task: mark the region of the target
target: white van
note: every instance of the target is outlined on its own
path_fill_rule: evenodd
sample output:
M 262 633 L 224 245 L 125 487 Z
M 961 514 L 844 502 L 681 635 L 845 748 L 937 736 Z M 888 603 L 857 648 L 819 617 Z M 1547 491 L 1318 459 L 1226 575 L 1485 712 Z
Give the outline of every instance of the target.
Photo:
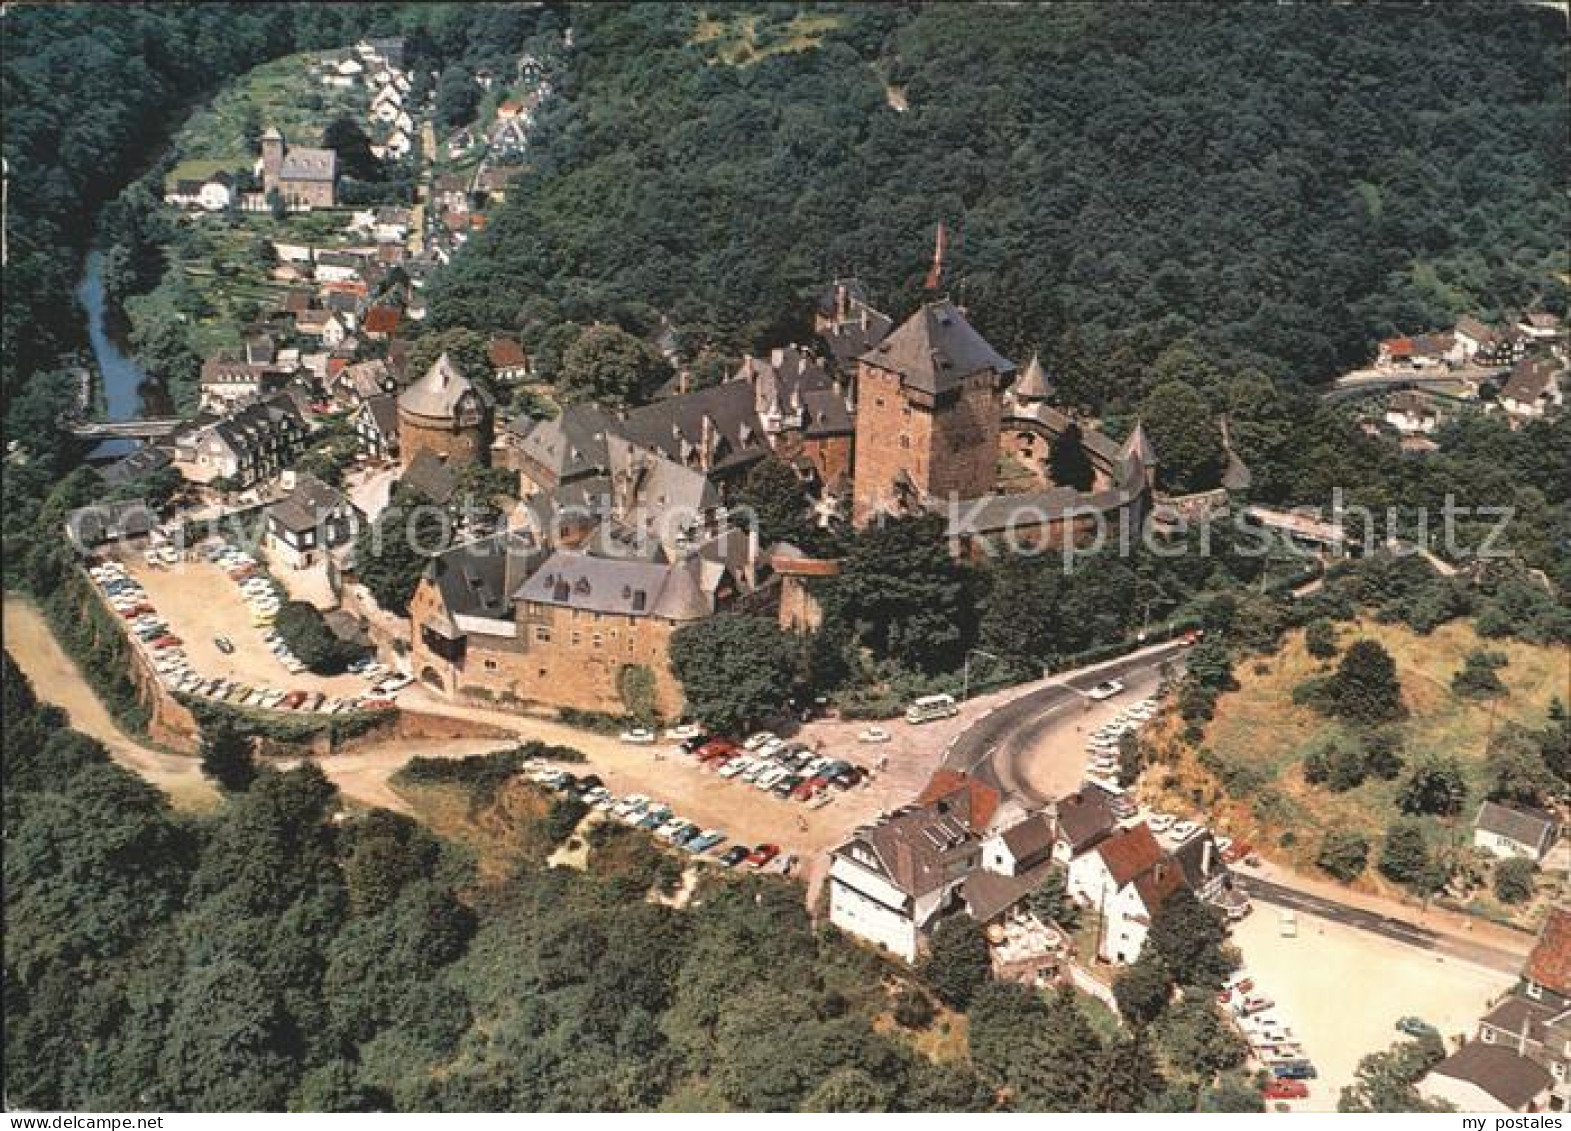
M 905 715 L 906 721 L 911 724 L 918 724 L 958 715 L 958 706 L 953 696 L 946 694 L 936 694 L 918 698 L 910 704 Z

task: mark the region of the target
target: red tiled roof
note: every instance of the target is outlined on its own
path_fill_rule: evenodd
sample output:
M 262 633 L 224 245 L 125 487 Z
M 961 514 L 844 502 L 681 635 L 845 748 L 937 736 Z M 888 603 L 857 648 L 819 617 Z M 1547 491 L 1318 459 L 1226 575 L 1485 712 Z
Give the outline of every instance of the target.
M 1412 339 L 1408 337 L 1396 337 L 1383 343 L 1386 352 L 1393 357 L 1407 357 L 1412 355 L 1414 351 L 1414 345 Z
M 1133 881 L 1166 859 L 1166 854 L 1146 824 L 1142 823 L 1116 833 L 1103 842 L 1097 849 L 1116 884 L 1122 887 Z
M 401 317 L 401 312 L 397 307 L 383 306 L 375 306 L 367 314 L 364 321 L 363 328 L 367 333 L 389 333 L 396 328 Z
M 918 798 L 917 805 L 930 807 L 942 802 L 952 811 L 957 810 L 972 830 L 979 832 L 987 827 L 1001 800 L 997 790 L 958 771 L 940 768 L 932 777 Z
M 1561 906 L 1551 909 L 1535 946 L 1528 959 L 1524 974 L 1527 979 L 1564 996 L 1571 996 L 1571 906 Z
M 512 338 L 500 337 L 491 340 L 488 346 L 488 356 L 492 367 L 500 369 L 521 367 L 527 365 L 527 356 L 519 343 Z

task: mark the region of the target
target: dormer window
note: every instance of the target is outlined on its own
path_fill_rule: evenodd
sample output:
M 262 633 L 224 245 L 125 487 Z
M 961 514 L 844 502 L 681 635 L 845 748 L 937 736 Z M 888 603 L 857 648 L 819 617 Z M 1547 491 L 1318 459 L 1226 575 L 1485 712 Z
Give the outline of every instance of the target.
M 1525 987 L 1525 991 L 1528 997 L 1534 1000 L 1542 1000 L 1543 986 L 1533 981 L 1527 980 Z

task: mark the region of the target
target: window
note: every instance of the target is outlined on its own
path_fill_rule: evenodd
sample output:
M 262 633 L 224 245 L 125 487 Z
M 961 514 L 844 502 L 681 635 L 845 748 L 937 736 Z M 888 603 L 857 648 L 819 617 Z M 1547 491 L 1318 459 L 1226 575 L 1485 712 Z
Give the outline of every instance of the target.
M 497 661 L 493 659 L 488 658 L 483 661 L 484 670 L 491 671 L 495 671 L 498 667 Z
M 551 630 L 548 626 L 542 625 L 537 625 L 534 630 L 534 637 L 536 641 L 540 643 L 549 643 L 552 637 Z
M 571 643 L 573 646 L 577 646 L 581 644 L 581 634 L 578 630 L 574 630 L 571 635 Z
M 1542 996 L 1543 988 L 1540 984 L 1532 981 L 1528 981 L 1525 988 L 1527 996 L 1534 1000 L 1541 1000 Z
M 593 647 L 600 648 L 603 643 L 603 637 L 601 633 L 596 632 L 592 634 L 591 642 Z
M 904 449 L 910 449 L 910 438 L 906 435 L 902 435 L 900 438 L 900 446 Z

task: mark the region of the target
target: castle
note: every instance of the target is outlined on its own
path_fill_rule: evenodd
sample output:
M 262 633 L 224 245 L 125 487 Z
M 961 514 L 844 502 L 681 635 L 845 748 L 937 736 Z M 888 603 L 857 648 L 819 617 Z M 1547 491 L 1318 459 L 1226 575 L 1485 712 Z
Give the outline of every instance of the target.
M 813 585 L 839 568 L 788 546 L 763 547 L 731 518 L 726 503 L 751 468 L 772 455 L 797 471 L 825 522 L 839 515 L 863 527 L 887 515 L 944 512 L 948 541 L 956 555 L 979 557 L 996 541 L 1019 547 L 1082 544 L 1103 523 L 1138 525 L 1152 513 L 1158 455 L 1141 425 L 1120 444 L 1052 406 L 1052 382 L 1035 359 L 1021 373 L 979 334 L 962 309 L 947 299 L 926 303 L 899 326 L 870 306 L 859 284 L 842 280 L 821 301 L 816 322 L 825 353 L 794 345 L 744 359 L 729 379 L 709 388 L 674 393 L 625 413 L 577 403 L 552 420 L 510 422 L 489 449 L 494 463 L 518 472 L 522 500 L 503 533 L 453 548 L 433 561 L 411 602 L 413 672 L 429 687 L 451 695 L 520 706 L 538 704 L 624 714 L 630 673 L 648 672 L 657 709 L 669 718 L 682 712 L 682 694 L 666 659 L 671 635 L 683 625 L 733 606 L 771 611 L 791 629 L 812 628 L 820 616 Z M 454 464 L 483 458 L 485 405 L 445 358 L 399 399 L 400 433 L 405 463 L 423 448 Z M 1074 428 L 1095 477 L 1087 491 L 1051 482 L 1050 452 Z M 1030 490 L 999 491 L 1001 463 L 1030 480 Z M 1248 481 L 1235 459 L 1233 482 Z

